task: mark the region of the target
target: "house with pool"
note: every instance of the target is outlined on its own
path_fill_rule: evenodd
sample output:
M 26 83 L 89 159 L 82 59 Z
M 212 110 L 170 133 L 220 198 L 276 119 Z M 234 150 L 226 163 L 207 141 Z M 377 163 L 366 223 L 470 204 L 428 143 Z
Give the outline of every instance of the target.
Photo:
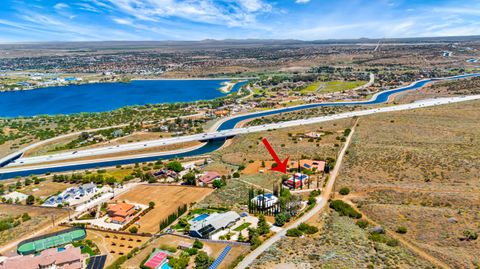
M 210 239 L 212 235 L 226 228 L 231 227 L 241 219 L 241 216 L 237 212 L 233 211 L 227 211 L 229 212 L 222 213 L 202 214 L 189 221 L 190 227 L 190 236 L 199 238 Z

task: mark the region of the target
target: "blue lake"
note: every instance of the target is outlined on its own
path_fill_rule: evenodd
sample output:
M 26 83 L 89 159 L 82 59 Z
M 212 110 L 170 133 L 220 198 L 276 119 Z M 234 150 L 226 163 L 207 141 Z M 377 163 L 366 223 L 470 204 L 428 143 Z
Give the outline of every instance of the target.
M 226 80 L 136 80 L 129 83 L 101 83 L 42 88 L 33 90 L 0 92 L 0 117 L 10 117 L 43 115 L 70 114 L 82 112 L 100 112 L 112 110 L 126 106 L 165 103 L 188 102 L 203 100 L 209 100 L 225 96 L 219 89 Z M 238 90 L 243 83 L 237 83 L 232 91 Z

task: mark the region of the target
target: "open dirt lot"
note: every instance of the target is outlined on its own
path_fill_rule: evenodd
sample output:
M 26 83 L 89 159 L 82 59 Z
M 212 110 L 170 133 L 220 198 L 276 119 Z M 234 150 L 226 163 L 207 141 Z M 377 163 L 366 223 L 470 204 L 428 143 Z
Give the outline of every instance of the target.
M 107 255 L 107 259 L 106 263 L 107 265 L 111 263 L 121 256 L 128 254 L 134 247 L 139 247 L 149 239 L 149 237 L 145 237 L 133 235 L 122 235 L 113 233 L 96 231 L 91 230 L 87 230 L 87 238 L 97 245 L 101 253 Z
M 15 227 L 0 232 L 0 245 L 3 245 L 9 242 L 32 234 L 36 231 L 52 225 L 52 219 L 58 221 L 64 218 L 68 215 L 68 211 L 64 209 L 39 207 L 16 205 L 0 204 L 0 220 L 9 217 L 15 217 L 27 213 L 31 218 L 30 220 L 26 221 Z
M 480 182 L 478 178 L 480 171 L 480 102 L 475 101 L 438 107 L 371 116 L 361 119 L 345 162 L 337 184 L 338 188 L 348 186 L 353 192 L 347 198 L 354 202 L 373 220 L 394 231 L 400 226 L 406 227 L 407 231 L 402 237 L 454 268 L 475 268 L 479 266 L 480 240 L 465 240 L 465 231 L 480 233 Z
M 150 185 L 141 185 L 134 188 L 128 192 L 120 196 L 115 200 L 142 204 L 147 205 L 151 201 L 155 202 L 155 206 L 156 207 L 140 218 L 139 223 L 140 225 L 139 232 L 151 233 L 155 233 L 159 231 L 159 223 L 166 218 L 172 213 L 175 212 L 180 205 L 185 204 L 189 205 L 194 202 L 198 202 L 211 193 L 214 190 L 210 188 L 196 188 L 184 186 L 172 186 Z

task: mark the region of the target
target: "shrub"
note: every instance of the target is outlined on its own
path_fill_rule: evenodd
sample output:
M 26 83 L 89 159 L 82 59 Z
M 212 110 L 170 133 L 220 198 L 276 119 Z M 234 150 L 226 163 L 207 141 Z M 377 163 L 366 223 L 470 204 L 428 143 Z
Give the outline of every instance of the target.
M 303 232 L 301 231 L 297 228 L 293 228 L 288 230 L 287 229 L 286 235 L 290 237 L 299 237 L 303 235 Z
M 277 227 L 281 227 L 288 221 L 289 217 L 284 213 L 280 213 L 275 216 L 275 221 L 274 225 L 279 226 Z
M 240 176 L 241 175 L 237 172 L 234 172 L 232 176 L 234 177 L 232 178 L 239 178 Z
M 350 189 L 347 187 L 342 187 L 339 191 L 340 194 L 343 195 L 348 195 L 350 193 Z
M 395 239 L 389 239 L 386 244 L 391 247 L 395 247 L 399 245 L 399 241 Z
M 403 226 L 401 226 L 397 228 L 396 232 L 400 234 L 404 234 L 407 233 L 407 228 Z
M 474 240 L 478 239 L 478 234 L 475 232 L 473 231 L 467 230 L 463 232 L 464 235 L 466 240 L 471 241 L 469 240 Z
M 330 203 L 330 208 L 334 209 L 336 211 L 341 215 L 343 216 L 347 216 L 353 218 L 360 219 L 362 216 L 362 214 L 358 212 L 348 204 L 340 200 L 335 200 Z
M 138 232 L 138 228 L 135 226 L 131 227 L 129 230 L 129 232 L 132 233 L 136 234 Z
M 356 225 L 363 229 L 364 229 L 368 226 L 368 222 L 364 220 L 358 220 L 356 223 Z
M 193 248 L 200 249 L 204 248 L 203 247 L 203 243 L 197 239 L 196 239 L 193 244 Z
M 318 232 L 318 228 L 314 226 L 309 225 L 305 223 L 301 223 L 298 227 L 298 229 L 302 232 L 306 234 L 314 234 Z

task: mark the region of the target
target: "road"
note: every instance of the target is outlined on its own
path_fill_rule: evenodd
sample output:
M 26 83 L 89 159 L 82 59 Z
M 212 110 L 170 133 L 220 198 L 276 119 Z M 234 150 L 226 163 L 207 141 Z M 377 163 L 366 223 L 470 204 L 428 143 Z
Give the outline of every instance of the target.
M 324 122 L 361 116 L 365 116 L 379 113 L 383 113 L 421 108 L 480 99 L 480 95 L 441 98 L 418 101 L 410 104 L 406 104 L 370 109 L 348 112 L 332 115 L 268 124 L 257 126 L 244 127 L 206 133 L 147 141 L 125 144 L 114 146 L 88 149 L 41 156 L 21 158 L 11 163 L 4 168 L 0 169 L 0 173 L 4 172 L 21 171 L 23 165 L 37 165 L 48 162 L 75 160 L 75 159 L 89 157 L 95 157 L 108 154 L 113 154 L 143 149 L 167 145 L 196 141 L 201 141 L 222 138 L 232 137 L 236 135 L 270 130 Z M 128 159 L 132 157 L 127 155 L 119 158 Z M 91 160 L 90 163 L 98 162 L 100 160 Z M 31 166 L 23 169 L 31 169 Z M 52 167 L 56 167 L 52 163 Z
M 28 151 L 41 146 L 66 138 L 74 136 L 78 136 L 84 132 L 90 132 L 88 133 L 104 130 L 116 128 L 121 128 L 130 125 L 130 122 L 125 124 L 121 124 L 117 125 L 98 128 L 79 131 L 58 136 L 44 140 L 31 144 L 1 158 L 0 159 L 0 164 L 22 153 L 22 155 Z M 180 118 L 187 118 L 199 116 L 204 115 L 198 112 L 197 114 L 181 116 Z M 174 120 L 177 118 L 168 118 L 164 121 Z M 149 122 L 144 122 L 147 123 Z
M 358 121 L 357 119 L 349 134 L 343 147 L 338 157 L 334 169 L 330 172 L 330 177 L 320 197 L 317 198 L 317 203 L 314 208 L 309 211 L 302 216 L 293 223 L 288 226 L 265 241 L 261 245 L 251 252 L 237 265 L 236 269 L 242 269 L 246 268 L 255 260 L 265 251 L 275 243 L 285 236 L 287 230 L 297 227 L 302 223 L 305 222 L 322 211 L 326 206 L 333 189 L 335 182 L 340 170 L 343 160 L 343 159 L 350 144 Z

